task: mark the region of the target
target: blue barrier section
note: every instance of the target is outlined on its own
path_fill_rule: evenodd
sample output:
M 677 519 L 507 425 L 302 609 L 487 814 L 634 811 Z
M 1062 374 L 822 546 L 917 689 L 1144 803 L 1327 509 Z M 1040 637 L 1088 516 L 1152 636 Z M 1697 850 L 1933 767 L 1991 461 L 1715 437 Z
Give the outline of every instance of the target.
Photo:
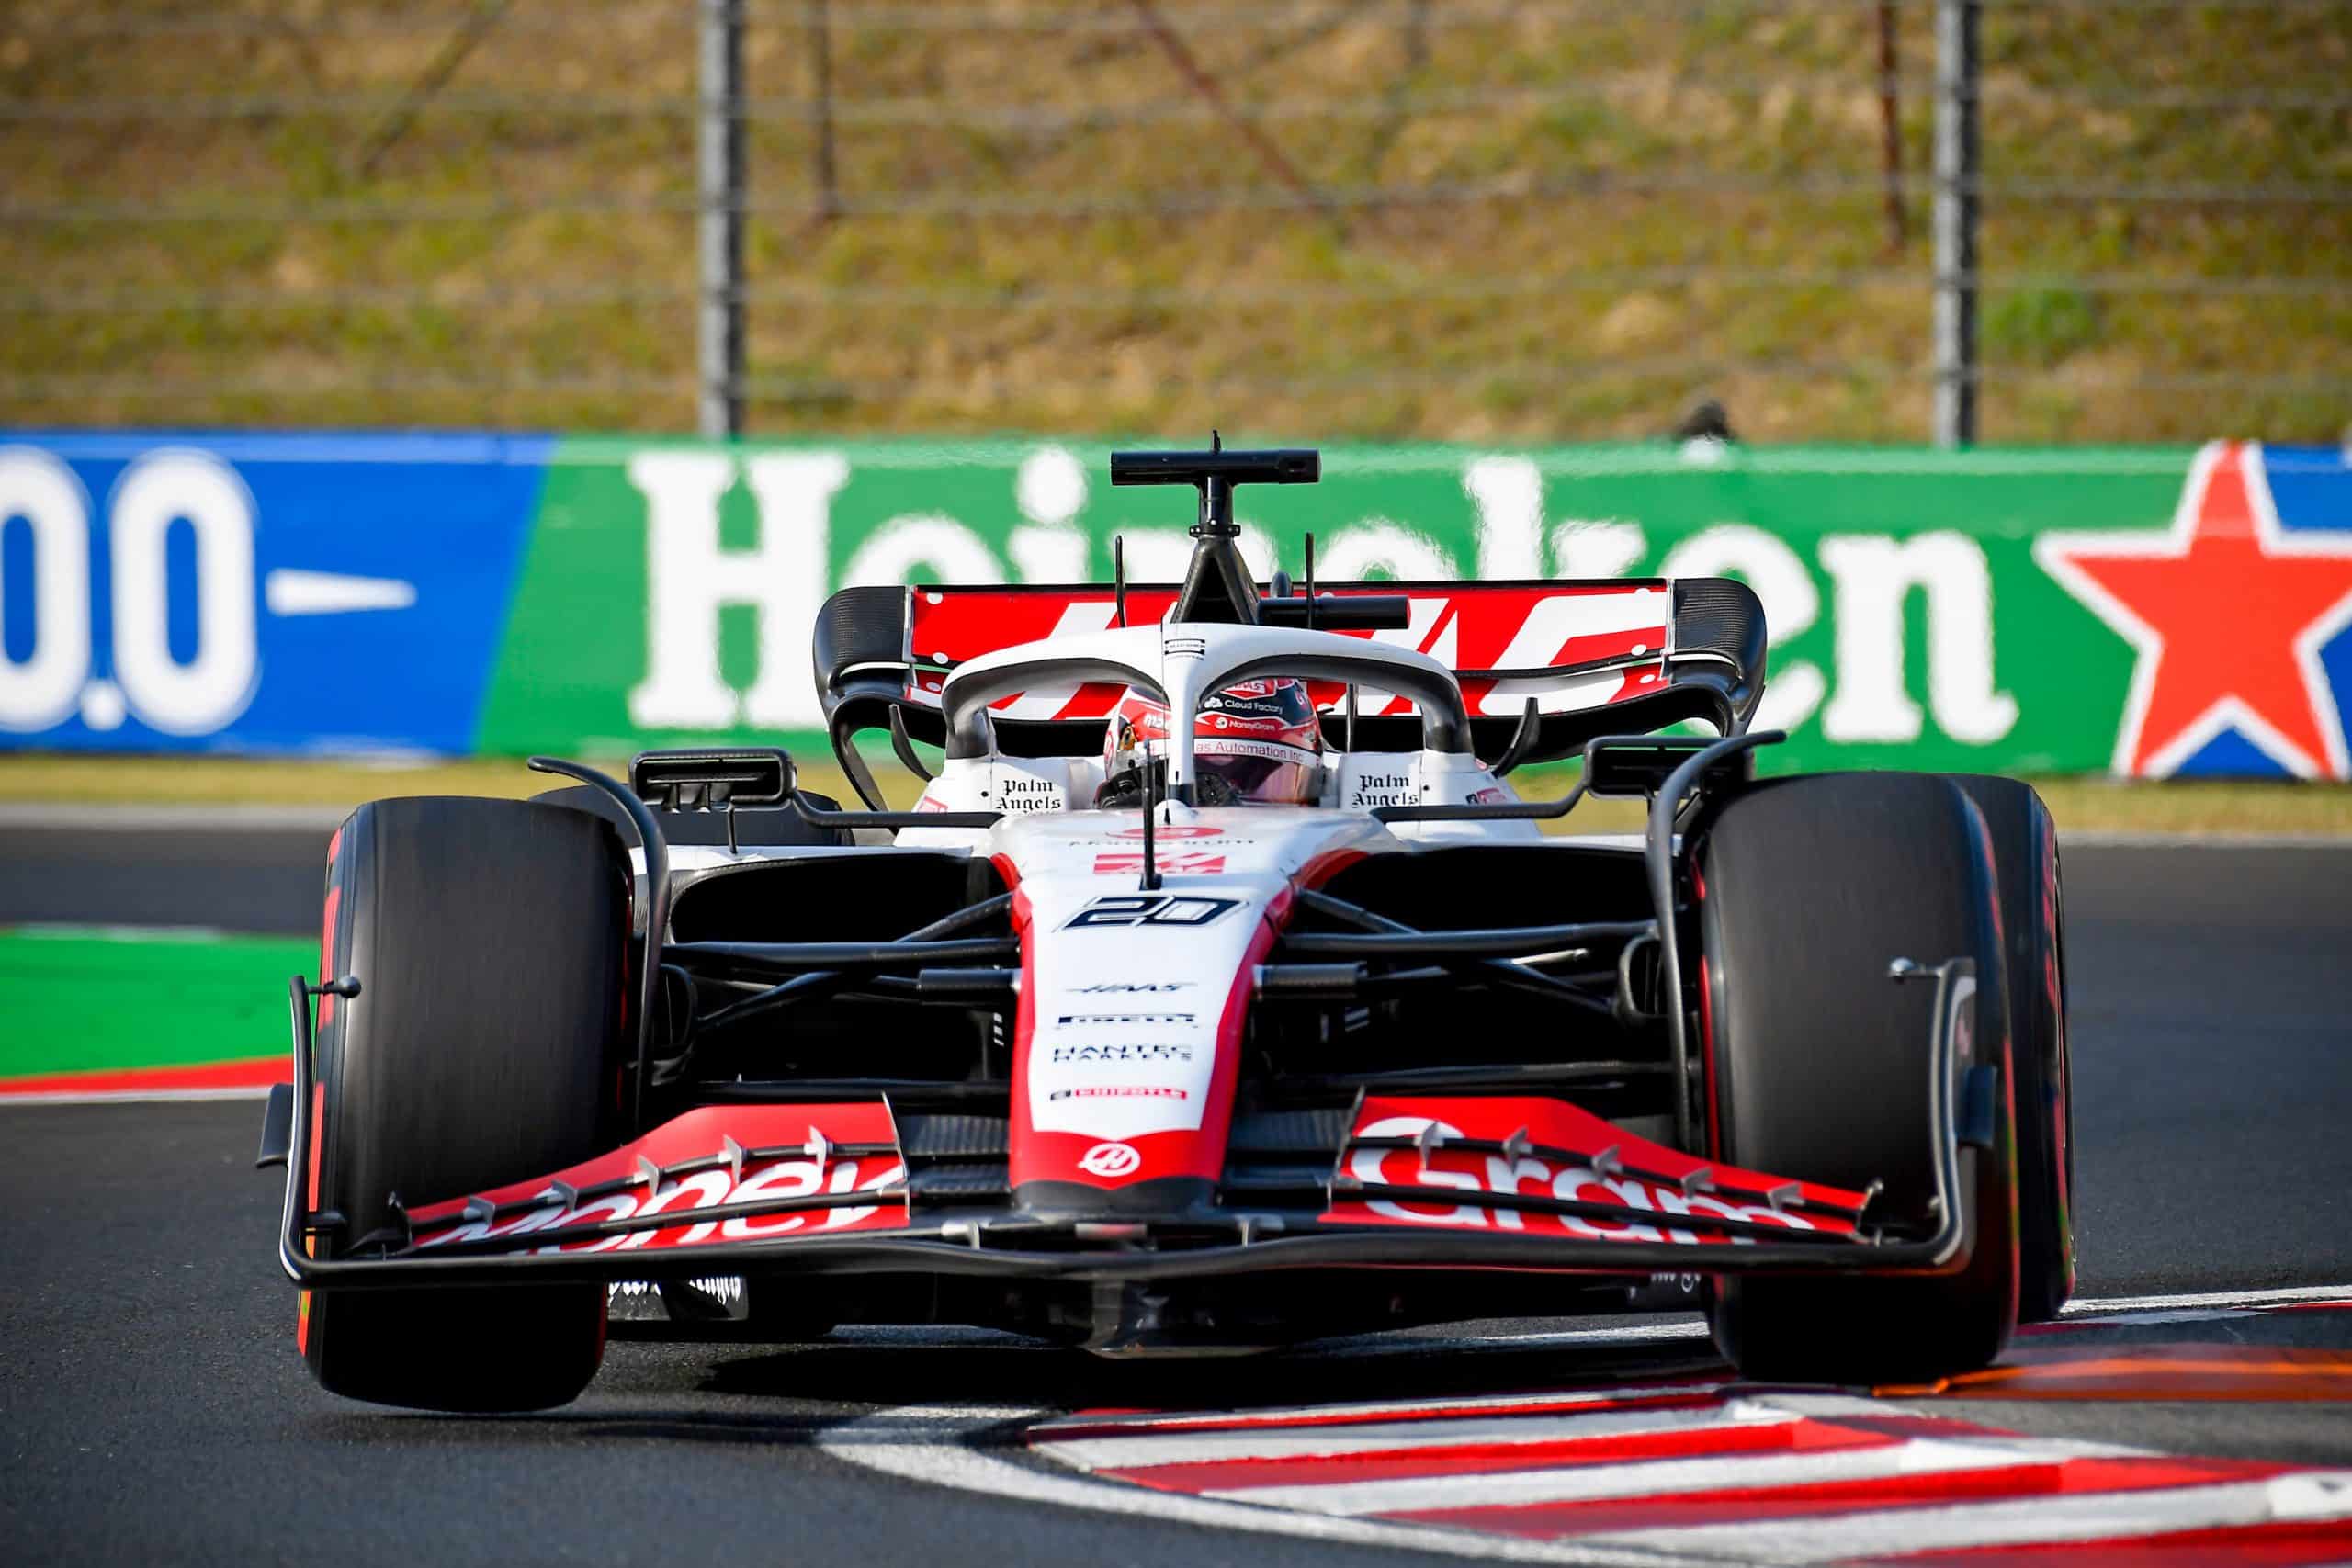
M 2312 446 L 2266 446 L 2261 449 L 2270 502 L 2279 525 L 2278 547 L 2287 552 L 2309 550 L 2322 567 L 2352 555 L 2352 449 Z M 2342 733 L 2341 694 L 2352 694 L 2352 599 L 2301 631 L 2295 657 L 2316 662 L 2317 675 L 2307 682 L 2312 702 L 2331 711 L 2323 731 Z M 2175 776 L 2217 778 L 2290 778 L 2293 773 L 2248 737 L 2244 721 L 2224 729 L 2178 764 Z M 2221 607 L 2261 620 L 2266 606 L 2257 602 Z
M 90 750 L 469 750 L 554 442 L 547 437 L 24 434 L 0 438 L 0 743 Z
M 2278 447 L 2265 448 L 2273 495 L 2282 526 L 2290 533 L 2325 537 L 2331 531 L 2338 540 L 2352 523 L 2352 442 L 2341 448 Z M 2330 697 L 2341 703 L 2337 694 L 2352 694 L 2352 626 L 2327 638 L 2319 652 Z

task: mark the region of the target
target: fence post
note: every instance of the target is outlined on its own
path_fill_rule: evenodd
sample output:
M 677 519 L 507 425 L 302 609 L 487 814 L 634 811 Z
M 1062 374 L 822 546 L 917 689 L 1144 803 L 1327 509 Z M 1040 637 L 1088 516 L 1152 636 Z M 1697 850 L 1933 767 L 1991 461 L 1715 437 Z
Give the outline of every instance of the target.
M 1937 0 L 1933 188 L 1934 294 L 1933 321 L 1935 369 L 1933 440 L 1939 448 L 1973 446 L 1977 434 L 1977 272 L 1979 148 L 1979 61 L 1980 0 Z
M 743 243 L 744 214 L 742 28 L 741 0 L 701 0 L 699 6 L 697 416 L 699 434 L 709 439 L 733 438 L 742 433 L 744 353 Z

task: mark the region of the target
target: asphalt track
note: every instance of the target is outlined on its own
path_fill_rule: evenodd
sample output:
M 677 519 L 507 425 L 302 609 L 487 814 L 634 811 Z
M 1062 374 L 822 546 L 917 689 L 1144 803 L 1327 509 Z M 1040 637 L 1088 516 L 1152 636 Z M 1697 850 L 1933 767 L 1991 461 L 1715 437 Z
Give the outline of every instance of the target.
M 241 1103 L 21 1107 L 0 1113 L 0 1562 L 732 1562 L 1136 1563 L 1410 1562 L 1411 1553 L 1362 1544 L 1356 1520 L 1316 1520 L 1289 1534 L 1238 1533 L 1140 1490 L 1080 1480 L 1020 1445 L 953 1447 L 1005 1431 L 1011 1412 L 1108 1406 L 1254 1409 L 1319 1402 L 1453 1398 L 1709 1371 L 1713 1359 L 1678 1318 L 1631 1319 L 1635 1334 L 1577 1335 L 1611 1325 L 1512 1321 L 1330 1344 L 1266 1360 L 1127 1367 L 970 1331 L 870 1331 L 811 1348 L 675 1343 L 656 1327 L 621 1327 L 592 1393 L 571 1409 L 534 1419 L 455 1419 L 381 1413 L 334 1401 L 311 1386 L 292 1349 L 293 1295 L 270 1261 L 277 1184 L 249 1168 L 258 1107 Z M 2352 1282 L 2352 850 L 2074 848 L 2064 857 L 2074 1008 L 2083 1295 L 2098 1299 Z M 314 931 L 322 833 L 44 832 L 0 829 L 0 923 L 55 919 Z M 2122 1400 L 1985 1399 L 1910 1406 L 2020 1432 L 2299 1465 L 2352 1466 L 2352 1405 L 2310 1371 L 2263 1399 L 2211 1399 L 2154 1383 Z M 2269 1355 L 2352 1350 L 2352 1311 L 2143 1314 L 2070 1337 L 2125 1355 L 2152 1345 Z M 1037 1502 L 1076 1486 L 1094 1508 Z M 1105 1511 L 1107 1497 L 1149 1497 L 1144 1511 Z

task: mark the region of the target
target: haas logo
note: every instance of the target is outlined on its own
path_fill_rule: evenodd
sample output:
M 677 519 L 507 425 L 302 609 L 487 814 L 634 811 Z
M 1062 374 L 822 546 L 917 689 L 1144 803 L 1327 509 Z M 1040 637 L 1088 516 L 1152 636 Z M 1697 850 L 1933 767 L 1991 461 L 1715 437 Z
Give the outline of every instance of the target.
M 1126 1143 L 1108 1142 L 1093 1145 L 1080 1158 L 1080 1168 L 1090 1174 L 1104 1178 L 1117 1178 L 1131 1174 L 1142 1164 L 1140 1154 Z

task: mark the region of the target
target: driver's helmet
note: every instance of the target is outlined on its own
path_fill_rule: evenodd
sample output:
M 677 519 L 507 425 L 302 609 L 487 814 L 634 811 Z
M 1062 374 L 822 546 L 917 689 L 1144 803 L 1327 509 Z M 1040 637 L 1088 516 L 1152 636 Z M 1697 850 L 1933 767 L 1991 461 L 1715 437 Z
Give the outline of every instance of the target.
M 1306 685 L 1293 677 L 1243 682 L 1204 698 L 1193 723 L 1199 806 L 1246 804 L 1311 805 L 1320 800 L 1325 776 L 1319 725 Z M 1147 744 L 1157 759 L 1165 759 L 1171 727 L 1169 708 L 1132 687 L 1125 692 L 1110 716 L 1105 740 L 1102 805 L 1129 805 L 1140 799 Z

